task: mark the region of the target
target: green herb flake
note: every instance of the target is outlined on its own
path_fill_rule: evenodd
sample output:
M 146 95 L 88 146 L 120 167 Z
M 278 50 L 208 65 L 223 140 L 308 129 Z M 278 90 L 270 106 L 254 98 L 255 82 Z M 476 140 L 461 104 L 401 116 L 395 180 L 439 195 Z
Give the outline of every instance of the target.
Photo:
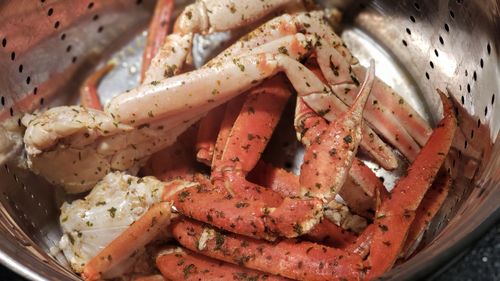
M 190 264 L 186 266 L 183 269 L 184 278 L 187 279 L 191 273 L 197 272 L 196 271 L 197 269 L 195 265 L 194 264 Z
M 113 207 L 110 208 L 106 211 L 108 211 L 111 218 L 115 218 L 115 216 L 117 209 Z

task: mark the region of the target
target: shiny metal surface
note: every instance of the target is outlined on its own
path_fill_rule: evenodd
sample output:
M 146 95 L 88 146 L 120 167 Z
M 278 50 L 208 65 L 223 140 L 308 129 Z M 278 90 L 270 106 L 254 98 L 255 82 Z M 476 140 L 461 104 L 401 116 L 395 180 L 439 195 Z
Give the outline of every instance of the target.
M 429 120 L 436 121 L 440 115 L 439 104 L 434 93 L 435 88 L 446 89 L 454 98 L 460 128 L 447 164 L 454 178 L 454 187 L 438 216 L 432 223 L 417 254 L 384 276 L 392 280 L 417 279 L 431 272 L 454 256 L 500 216 L 500 142 L 498 138 L 500 127 L 500 33 L 500 4 L 494 0 L 462 1 L 395 1 L 384 0 L 370 1 L 320 0 L 321 4 L 342 6 L 346 12 L 343 38 L 364 64 L 370 56 L 377 60 L 377 74 L 401 93 Z M 113 59 L 119 66 L 98 86 L 104 101 L 137 83 L 145 27 L 154 1 L 121 0 L 103 1 L 22 0 L 0 2 L 0 86 L 0 118 L 32 110 L 39 107 L 75 101 L 76 89 L 83 78 L 100 64 Z M 77 276 L 64 267 L 64 258 L 48 254 L 59 238 L 60 232 L 57 220 L 58 208 L 65 196 L 39 178 L 12 165 L 5 165 L 0 172 L 0 260 L 15 271 L 32 280 L 78 280 Z M 202 55 L 204 39 L 199 37 L 197 51 Z M 204 57 L 199 56 L 198 65 Z

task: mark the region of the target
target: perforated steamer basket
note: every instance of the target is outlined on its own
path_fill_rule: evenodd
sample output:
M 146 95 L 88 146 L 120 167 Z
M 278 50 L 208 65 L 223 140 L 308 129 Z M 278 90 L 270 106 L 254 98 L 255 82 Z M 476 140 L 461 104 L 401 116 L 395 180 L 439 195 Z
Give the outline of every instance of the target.
M 458 116 L 461 137 L 457 137 L 449 158 L 448 167 L 454 178 L 454 186 L 446 202 L 424 237 L 420 249 L 417 254 L 385 275 L 389 280 L 416 279 L 429 274 L 462 251 L 499 217 L 500 191 L 500 142 L 497 138 L 500 126 L 500 59 L 500 2 L 493 0 L 465 1 L 379 1 L 361 3 L 357 1 L 322 1 L 325 6 L 335 5 L 344 9 L 346 23 L 342 37 L 364 64 L 369 57 L 375 57 L 377 64 L 377 74 L 404 96 L 432 123 L 440 117 L 441 109 L 435 93 L 436 87 L 447 91 L 453 98 Z M 110 96 L 131 87 L 136 83 L 144 32 L 153 7 L 153 1 L 127 0 L 85 1 L 17 0 L 0 2 L 0 117 L 13 116 L 39 108 L 74 102 L 78 86 L 101 58 L 113 57 L 119 65 L 100 86 L 100 92 Z M 52 257 L 49 253 L 61 235 L 58 223 L 58 208 L 64 195 L 42 179 L 11 164 L 5 164 L 0 170 L 0 260 L 4 264 L 25 277 L 36 280 L 77 280 L 61 256 Z M 198 39 L 197 51 L 213 47 L 209 41 Z

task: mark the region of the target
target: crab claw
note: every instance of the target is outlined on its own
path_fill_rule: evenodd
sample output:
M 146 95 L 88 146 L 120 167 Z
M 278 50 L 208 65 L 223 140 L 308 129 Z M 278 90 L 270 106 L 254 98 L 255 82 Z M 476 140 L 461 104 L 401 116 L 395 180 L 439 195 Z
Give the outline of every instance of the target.
M 370 93 L 374 78 L 374 65 L 372 62 L 370 69 L 363 84 L 360 89 L 358 97 L 352 107 L 331 124 L 327 129 L 318 136 L 312 137 L 305 137 L 312 141 L 304 156 L 304 162 L 301 167 L 300 183 L 305 189 L 303 192 L 311 196 L 328 201 L 332 201 L 344 183 L 362 137 L 361 130 L 363 119 L 363 109 Z M 306 102 L 312 95 L 303 97 Z M 299 114 L 296 118 L 304 118 Z M 308 134 L 309 130 L 303 133 Z

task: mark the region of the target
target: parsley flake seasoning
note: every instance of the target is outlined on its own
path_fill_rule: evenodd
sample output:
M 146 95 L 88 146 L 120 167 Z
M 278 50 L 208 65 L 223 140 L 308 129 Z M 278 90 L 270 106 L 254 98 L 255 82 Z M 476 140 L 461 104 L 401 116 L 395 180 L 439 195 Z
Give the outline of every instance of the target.
M 111 208 L 106 211 L 108 211 L 111 218 L 115 218 L 115 216 L 117 209 L 113 207 L 111 207 Z

